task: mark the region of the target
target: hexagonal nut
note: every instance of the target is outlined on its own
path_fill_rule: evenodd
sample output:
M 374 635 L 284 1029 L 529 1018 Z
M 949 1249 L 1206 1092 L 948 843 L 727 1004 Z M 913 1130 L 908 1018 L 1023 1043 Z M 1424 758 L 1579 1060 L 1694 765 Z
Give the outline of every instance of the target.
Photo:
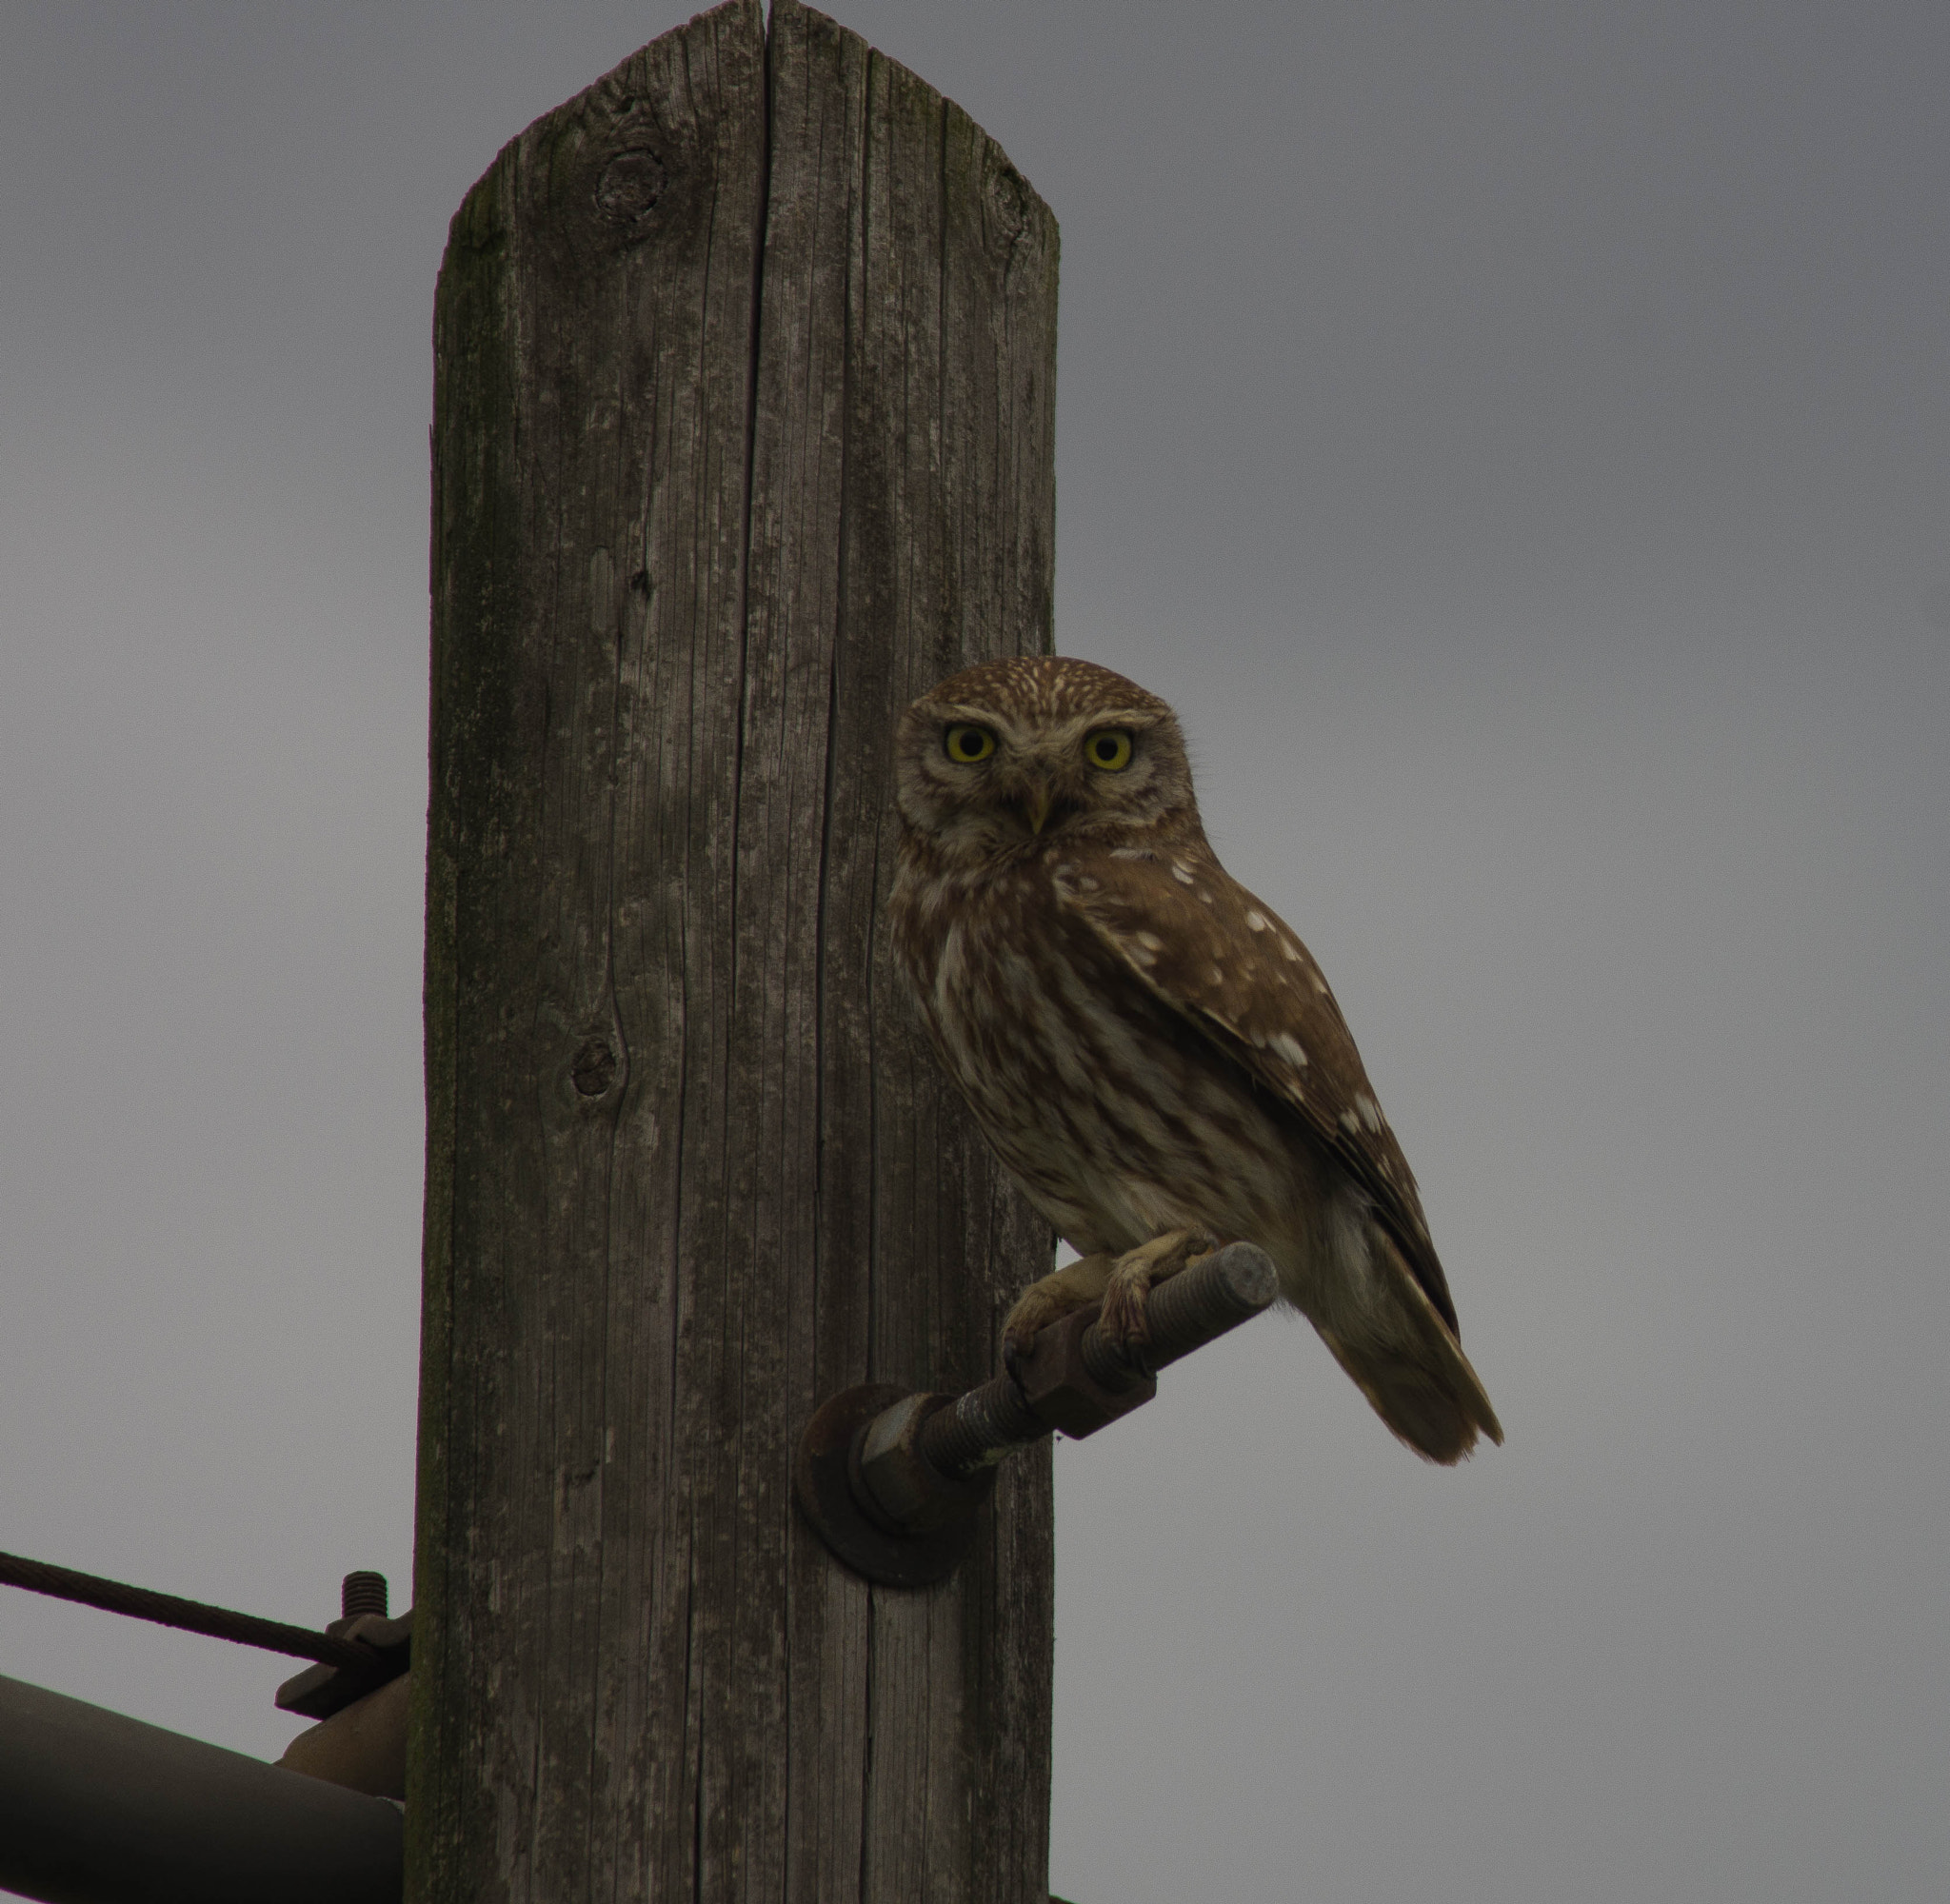
M 881 1414 L 867 1425 L 859 1447 L 859 1471 L 874 1510 L 897 1528 L 911 1525 L 929 1504 L 933 1475 L 913 1445 L 923 1419 L 945 1398 L 928 1394 L 910 1394 Z
M 917 1440 L 926 1418 L 957 1398 L 951 1395 L 922 1393 L 905 1397 L 867 1423 L 854 1458 L 864 1509 L 895 1531 L 916 1533 L 935 1531 L 966 1516 L 987 1497 L 993 1486 L 992 1473 L 971 1481 L 957 1480 L 935 1470 L 918 1451 Z
M 1023 1396 L 1037 1418 L 1072 1439 L 1083 1438 L 1156 1397 L 1156 1376 L 1132 1371 L 1106 1348 L 1104 1359 L 1120 1383 L 1114 1388 L 1105 1385 L 1091 1369 L 1088 1348 L 1097 1328 L 1097 1311 L 1083 1308 L 1044 1327 L 1020 1376 Z

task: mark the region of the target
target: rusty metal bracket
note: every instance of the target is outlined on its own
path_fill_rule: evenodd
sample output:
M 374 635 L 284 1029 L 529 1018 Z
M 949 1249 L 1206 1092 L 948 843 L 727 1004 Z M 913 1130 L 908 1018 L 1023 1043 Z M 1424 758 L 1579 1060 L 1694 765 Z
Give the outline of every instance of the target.
M 280 1684 L 273 1702 L 279 1709 L 322 1721 L 410 1670 L 411 1608 L 396 1618 L 387 1618 L 388 1590 L 384 1575 L 361 1570 L 345 1576 L 341 1587 L 341 1617 L 328 1624 L 327 1635 L 356 1643 L 362 1658 L 351 1664 L 319 1663 Z
M 1080 1439 L 1153 1398 L 1159 1371 L 1269 1307 L 1279 1287 L 1272 1260 L 1255 1245 L 1233 1242 L 1151 1289 L 1145 1313 L 1151 1335 L 1140 1361 L 1104 1334 L 1095 1304 L 1051 1323 L 1038 1335 L 1017 1376 L 1005 1375 L 956 1397 L 868 1383 L 841 1392 L 818 1407 L 802 1438 L 795 1466 L 795 1491 L 803 1512 L 830 1551 L 853 1571 L 881 1585 L 918 1588 L 947 1577 L 963 1558 L 978 1526 L 977 1512 L 992 1492 L 998 1462 L 1056 1430 Z

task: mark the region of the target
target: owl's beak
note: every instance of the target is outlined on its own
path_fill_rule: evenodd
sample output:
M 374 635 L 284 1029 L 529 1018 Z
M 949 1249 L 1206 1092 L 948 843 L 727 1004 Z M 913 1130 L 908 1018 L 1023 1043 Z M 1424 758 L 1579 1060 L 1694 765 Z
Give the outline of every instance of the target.
M 1053 802 L 1053 792 L 1046 783 L 1034 788 L 1027 796 L 1025 803 L 1026 814 L 1033 833 L 1040 835 L 1048 819 Z

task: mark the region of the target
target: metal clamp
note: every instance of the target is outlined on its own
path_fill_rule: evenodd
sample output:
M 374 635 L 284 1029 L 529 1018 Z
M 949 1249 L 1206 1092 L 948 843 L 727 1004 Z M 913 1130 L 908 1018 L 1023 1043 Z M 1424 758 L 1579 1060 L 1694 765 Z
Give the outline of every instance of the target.
M 346 1576 L 341 1586 L 341 1617 L 325 1628 L 329 1636 L 357 1643 L 363 1657 L 358 1664 L 319 1663 L 280 1684 L 273 1702 L 279 1709 L 322 1721 L 410 1670 L 411 1608 L 396 1618 L 387 1618 L 388 1590 L 385 1576 L 362 1570 Z

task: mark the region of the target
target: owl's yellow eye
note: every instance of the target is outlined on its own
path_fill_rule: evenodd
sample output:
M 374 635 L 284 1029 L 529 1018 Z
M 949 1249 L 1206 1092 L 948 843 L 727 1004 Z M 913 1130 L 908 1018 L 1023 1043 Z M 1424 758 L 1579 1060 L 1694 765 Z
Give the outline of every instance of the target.
M 1132 757 L 1133 745 L 1131 734 L 1124 730 L 1101 730 L 1087 737 L 1084 749 L 1086 757 L 1093 766 L 1105 771 L 1120 771 L 1127 766 Z
M 960 764 L 973 764 L 985 760 L 995 752 L 997 742 L 994 731 L 986 727 L 970 724 L 956 724 L 946 727 L 944 738 L 945 751 L 949 759 Z

